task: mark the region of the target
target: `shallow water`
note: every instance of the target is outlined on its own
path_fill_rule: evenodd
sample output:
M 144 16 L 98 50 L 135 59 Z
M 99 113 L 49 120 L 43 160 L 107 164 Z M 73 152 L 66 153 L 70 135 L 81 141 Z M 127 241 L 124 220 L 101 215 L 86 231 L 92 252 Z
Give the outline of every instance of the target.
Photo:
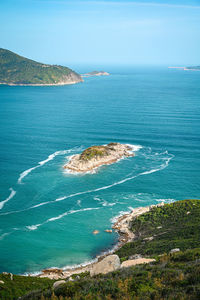
M 116 243 L 117 235 L 105 233 L 104 230 L 110 228 L 114 217 L 135 207 L 190 198 L 199 198 L 200 152 L 200 72 L 194 72 L 153 68 L 116 68 L 110 70 L 112 76 L 86 78 L 84 83 L 70 86 L 48 87 L 0 87 L 0 255 L 0 270 L 16 273 L 35 272 L 48 267 L 60 267 L 77 264 L 93 259 L 97 254 L 110 248 Z M 124 159 L 112 165 L 102 167 L 92 174 L 76 175 L 65 172 L 63 166 L 71 155 L 81 152 L 84 148 L 96 144 L 104 144 L 115 141 L 136 146 L 136 156 Z M 96 236 L 92 234 L 93 229 L 97 229 L 101 232 Z

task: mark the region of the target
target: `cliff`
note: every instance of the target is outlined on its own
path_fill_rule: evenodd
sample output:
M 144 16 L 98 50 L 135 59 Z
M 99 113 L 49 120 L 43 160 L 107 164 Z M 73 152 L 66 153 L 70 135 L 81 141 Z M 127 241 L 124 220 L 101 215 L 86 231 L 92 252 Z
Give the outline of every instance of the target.
M 0 84 L 13 85 L 59 85 L 72 84 L 77 83 L 83 81 L 81 76 L 75 72 L 70 69 L 69 68 L 57 65 L 52 65 L 40 63 L 26 58 L 18 55 L 8 50 L 0 48 Z

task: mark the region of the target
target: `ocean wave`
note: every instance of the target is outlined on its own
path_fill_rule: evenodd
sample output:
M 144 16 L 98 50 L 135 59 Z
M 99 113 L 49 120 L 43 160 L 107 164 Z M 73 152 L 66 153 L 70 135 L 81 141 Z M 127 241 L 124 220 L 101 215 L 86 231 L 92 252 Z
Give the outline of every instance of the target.
M 55 158 L 58 155 L 64 155 L 71 152 L 73 149 L 74 148 L 67 150 L 65 150 L 57 151 L 51 154 L 47 157 L 48 158 L 44 160 L 39 162 L 38 163 L 37 165 L 22 172 L 19 176 L 18 180 L 18 184 L 21 184 L 24 177 L 25 177 L 34 170 L 44 165 Z
M 7 202 L 15 196 L 16 192 L 17 191 L 13 190 L 13 188 L 9 188 L 10 194 L 6 199 L 0 202 L 0 209 L 2 209 L 6 202 Z

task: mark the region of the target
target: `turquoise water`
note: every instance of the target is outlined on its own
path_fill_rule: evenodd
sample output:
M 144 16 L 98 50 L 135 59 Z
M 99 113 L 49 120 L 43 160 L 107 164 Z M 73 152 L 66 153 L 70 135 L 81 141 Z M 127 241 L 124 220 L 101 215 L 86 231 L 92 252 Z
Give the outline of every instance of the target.
M 70 266 L 94 259 L 96 255 L 111 248 L 117 242 L 117 233 L 109 234 L 103 231 L 110 228 L 114 217 L 131 208 L 159 203 L 161 201 L 170 202 L 175 200 L 200 197 L 199 177 L 200 173 L 200 72 L 187 72 L 162 68 L 110 68 L 111 76 L 86 78 L 84 83 L 69 86 L 51 87 L 0 87 L 0 270 L 17 273 L 36 272 L 44 268 Z M 83 175 L 66 174 L 62 168 L 72 154 L 78 153 L 87 147 L 96 144 L 104 144 L 110 142 L 117 142 L 135 145 L 136 156 L 122 160 L 115 164 L 101 167 L 96 173 Z M 95 236 L 91 232 L 96 229 L 101 232 Z

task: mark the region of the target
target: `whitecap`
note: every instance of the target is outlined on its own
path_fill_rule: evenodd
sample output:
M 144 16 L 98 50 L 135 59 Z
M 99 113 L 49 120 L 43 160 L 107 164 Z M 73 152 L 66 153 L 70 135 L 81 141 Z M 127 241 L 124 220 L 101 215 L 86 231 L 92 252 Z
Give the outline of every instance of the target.
M 16 191 L 12 189 L 14 188 L 9 188 L 10 192 L 10 195 L 4 200 L 0 202 L 0 209 L 2 209 L 6 202 L 7 202 L 15 196 L 16 192 Z

